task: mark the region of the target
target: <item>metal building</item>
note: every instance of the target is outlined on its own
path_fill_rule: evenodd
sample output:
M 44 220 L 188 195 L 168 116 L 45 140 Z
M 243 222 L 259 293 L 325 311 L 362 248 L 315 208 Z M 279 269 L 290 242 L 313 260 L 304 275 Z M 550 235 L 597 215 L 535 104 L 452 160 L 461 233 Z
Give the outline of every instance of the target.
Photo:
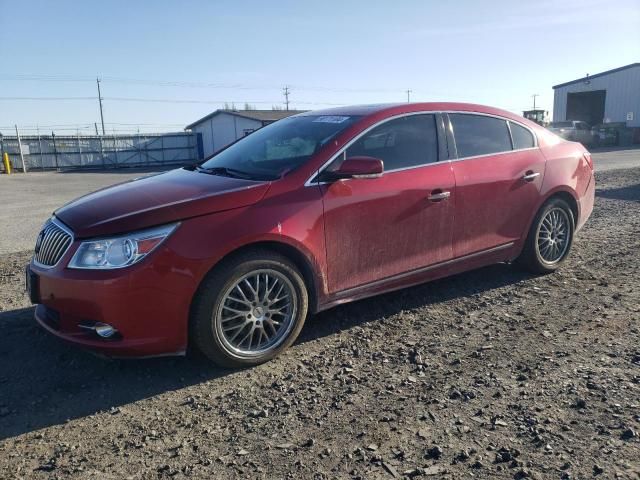
M 202 143 L 200 150 L 206 158 L 238 139 L 266 125 L 301 112 L 294 110 L 232 110 L 222 109 L 217 110 L 189 125 L 185 129 L 197 134 L 199 139 Z
M 640 62 L 628 65 L 554 86 L 553 121 L 578 120 L 584 121 L 591 125 L 618 123 L 626 124 L 626 128 L 640 127 Z

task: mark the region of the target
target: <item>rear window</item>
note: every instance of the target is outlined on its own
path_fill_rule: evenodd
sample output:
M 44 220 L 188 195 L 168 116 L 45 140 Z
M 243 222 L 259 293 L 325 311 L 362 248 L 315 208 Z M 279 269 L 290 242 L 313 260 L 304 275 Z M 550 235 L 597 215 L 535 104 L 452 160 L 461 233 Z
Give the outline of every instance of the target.
M 535 146 L 534 138 L 531 132 L 527 129 L 513 122 L 509 122 L 513 144 L 513 149 L 520 149 L 531 148 Z
M 455 141 L 459 158 L 497 153 L 512 150 L 511 140 L 506 120 L 493 117 L 470 114 L 449 114 L 450 119 L 453 127 Z
M 573 127 L 573 122 L 569 121 L 564 121 L 560 122 L 552 122 L 549 126 L 553 128 L 564 128 Z

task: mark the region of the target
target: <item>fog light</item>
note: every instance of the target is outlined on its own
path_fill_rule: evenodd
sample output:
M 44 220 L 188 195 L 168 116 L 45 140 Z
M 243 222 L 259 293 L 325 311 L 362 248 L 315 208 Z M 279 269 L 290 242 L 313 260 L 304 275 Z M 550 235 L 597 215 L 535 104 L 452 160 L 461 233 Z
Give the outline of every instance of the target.
M 109 338 L 116 334 L 117 330 L 110 325 L 101 323 L 96 323 L 94 327 L 95 332 L 101 337 L 104 338 Z
M 78 325 L 81 328 L 95 332 L 99 337 L 106 339 L 112 339 L 118 336 L 118 331 L 113 327 L 111 325 L 99 322 L 94 323 L 82 323 Z

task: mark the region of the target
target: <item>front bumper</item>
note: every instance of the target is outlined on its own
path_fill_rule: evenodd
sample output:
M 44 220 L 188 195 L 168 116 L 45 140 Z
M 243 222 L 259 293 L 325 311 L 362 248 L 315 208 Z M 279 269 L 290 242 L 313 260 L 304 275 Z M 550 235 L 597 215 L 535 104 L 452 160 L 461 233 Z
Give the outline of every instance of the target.
M 74 244 L 55 268 L 44 268 L 31 262 L 27 269 L 37 275 L 37 292 L 35 317 L 39 324 L 52 334 L 66 341 L 108 356 L 123 357 L 139 357 L 180 354 L 185 352 L 187 345 L 189 306 L 196 288 L 193 276 L 183 260 L 169 248 L 162 246 L 139 264 L 124 269 L 105 271 L 69 269 L 65 267 L 76 249 Z M 114 327 L 119 333 L 113 338 L 101 338 L 93 331 L 87 329 L 86 324 L 105 323 Z

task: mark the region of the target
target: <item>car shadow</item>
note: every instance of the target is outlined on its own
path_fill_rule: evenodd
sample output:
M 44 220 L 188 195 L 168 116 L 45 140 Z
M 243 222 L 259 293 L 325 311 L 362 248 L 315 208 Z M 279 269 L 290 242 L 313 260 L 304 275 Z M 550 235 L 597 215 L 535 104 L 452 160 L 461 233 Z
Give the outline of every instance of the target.
M 596 196 L 599 197 L 609 199 L 640 202 L 640 184 L 632 185 L 618 188 L 606 189 L 596 189 Z
M 336 307 L 310 318 L 298 341 L 302 343 L 334 334 L 339 331 L 346 330 L 359 325 L 377 321 L 404 311 L 431 306 L 457 298 L 468 297 L 533 278 L 531 274 L 507 264 L 497 264 L 415 286 Z
M 0 439 L 12 437 L 103 411 L 118 412 L 118 408 L 130 403 L 162 393 L 209 381 L 220 379 L 233 371 L 215 367 L 202 359 L 191 357 L 160 358 L 141 360 L 112 360 L 98 357 L 61 342 L 41 329 L 33 319 L 33 307 L 0 313 Z M 526 280 L 532 276 L 506 265 L 500 264 L 331 309 L 309 319 L 298 341 L 302 344 L 360 325 L 376 321 L 402 311 L 433 305 L 452 299 L 477 294 Z

